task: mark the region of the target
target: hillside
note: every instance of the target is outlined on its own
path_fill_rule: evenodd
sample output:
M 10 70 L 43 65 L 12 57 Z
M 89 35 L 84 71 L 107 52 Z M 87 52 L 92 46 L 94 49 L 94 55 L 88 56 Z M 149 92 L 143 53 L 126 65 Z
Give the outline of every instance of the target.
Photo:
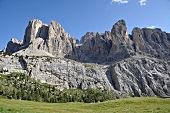
M 60 104 L 36 102 L 24 101 L 20 100 L 16 100 L 0 99 L 0 112 L 3 113 L 128 113 L 169 113 L 170 111 L 170 106 L 169 108 L 170 102 L 170 100 L 168 99 L 152 98 L 144 97 L 140 97 L 142 98 L 129 98 L 121 99 L 110 101 L 99 103 L 88 104 L 82 103 L 76 103 L 78 102 L 72 103 L 64 103 Z
M 40 81 L 36 81 L 35 79 L 29 77 L 28 75 L 20 73 L 10 73 L 12 74 L 4 75 L 0 75 L 0 96 L 5 97 L 3 98 L 15 99 L 33 101 L 42 102 L 57 103 L 76 102 L 83 102 L 87 103 L 94 102 L 100 102 L 113 99 L 118 98 L 118 95 L 113 91 L 102 91 L 98 89 L 91 89 L 89 88 L 85 90 L 75 89 L 70 89 L 58 90 L 56 86 L 44 83 L 40 83 Z

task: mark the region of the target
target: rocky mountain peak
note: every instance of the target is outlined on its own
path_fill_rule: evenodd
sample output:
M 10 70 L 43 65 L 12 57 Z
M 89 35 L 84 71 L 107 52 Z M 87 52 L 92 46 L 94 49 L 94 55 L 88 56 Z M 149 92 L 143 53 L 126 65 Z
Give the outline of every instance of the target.
M 51 21 L 50 26 L 49 24 L 49 29 L 48 34 L 49 32 L 49 38 L 59 37 L 63 35 L 64 35 L 65 31 L 64 32 L 64 28 L 62 28 L 62 26 L 58 23 L 55 21 Z M 68 36 L 70 37 L 69 34 Z
M 127 30 L 126 23 L 124 20 L 120 20 L 114 24 L 112 30 L 111 28 L 111 32 L 109 31 L 107 31 L 103 34 L 99 33 L 87 32 L 86 35 L 83 36 L 81 40 L 81 43 L 83 43 L 82 47 L 80 48 L 82 52 L 86 55 L 86 59 L 93 59 L 94 62 L 102 62 L 113 61 L 127 57 L 129 57 L 129 54 L 132 54 L 128 51 L 133 51 L 132 49 L 132 45 L 133 43 L 129 37 Z
M 88 32 L 81 38 L 80 43 L 82 44 L 88 40 L 88 39 L 92 39 L 91 38 L 96 36 L 96 32 Z
M 111 32 L 112 34 L 117 35 L 123 36 L 128 35 L 127 30 L 126 24 L 125 20 L 120 20 L 114 24 L 112 29 Z
M 80 45 L 78 39 L 71 37 L 64 29 L 60 24 L 55 21 L 51 21 L 50 25 L 44 24 L 40 20 L 32 19 L 29 23 L 26 29 L 23 41 L 19 42 L 15 39 L 9 42 L 7 46 L 7 53 L 22 53 L 27 50 L 28 52 L 23 53 L 26 55 L 31 52 L 36 54 L 37 50 L 39 51 L 43 51 L 42 53 L 48 56 L 49 56 L 62 57 L 70 58 L 78 61 L 85 62 L 95 62 L 99 63 L 111 61 L 115 61 L 129 57 L 139 53 L 140 54 L 150 55 L 155 57 L 168 58 L 169 53 L 170 49 L 170 38 L 169 34 L 164 32 L 160 29 L 151 29 L 145 28 L 141 29 L 136 27 L 133 30 L 131 35 L 128 34 L 125 20 L 120 20 L 113 25 L 112 31 L 106 31 L 104 34 L 96 32 L 88 32 L 80 39 Z
M 49 25 L 42 23 L 42 21 L 36 19 L 32 19 L 34 20 L 29 21 L 28 25 L 26 28 L 24 37 L 23 42 L 22 44 L 17 42 L 18 41 L 14 40 L 8 43 L 7 48 L 7 53 L 10 54 L 12 53 L 22 55 L 26 55 L 43 56 L 47 56 L 64 57 L 69 56 L 73 54 L 73 52 L 72 52 L 74 48 L 72 48 L 77 46 L 75 46 L 77 43 L 77 39 L 75 42 L 75 39 L 71 39 L 69 34 L 68 33 L 64 31 L 64 29 L 60 24 L 55 21 L 51 21 L 51 22 Z M 14 48 L 15 45 L 17 45 L 18 46 Z
M 25 35 L 24 38 L 23 43 L 27 45 L 33 41 L 34 41 L 34 39 L 38 38 L 40 34 L 40 28 L 41 28 L 43 24 L 42 21 L 34 19 L 30 21 L 29 22 L 29 23 L 25 31 Z
M 122 20 L 118 20 L 115 24 L 115 26 L 126 26 L 126 23 L 124 19 L 120 19 Z

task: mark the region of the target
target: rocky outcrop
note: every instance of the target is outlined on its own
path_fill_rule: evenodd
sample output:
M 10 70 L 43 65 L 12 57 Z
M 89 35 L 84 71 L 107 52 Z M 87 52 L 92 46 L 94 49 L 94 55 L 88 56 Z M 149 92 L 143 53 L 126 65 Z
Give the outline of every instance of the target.
M 21 57 L 11 56 L 7 56 L 5 57 L 1 57 L 0 60 L 0 67 L 2 67 L 7 70 L 3 72 L 5 74 L 13 72 L 20 72 L 25 73 L 32 77 L 33 78 L 42 82 L 43 83 L 48 83 L 57 86 L 58 89 L 62 89 L 67 88 L 67 89 L 72 88 L 76 88 L 85 89 L 89 88 L 105 90 L 109 90 L 113 89 L 113 88 L 109 82 L 105 73 L 106 73 L 107 69 L 101 69 L 104 67 L 96 64 L 92 64 L 80 63 L 73 60 L 64 59 L 47 57 Z
M 81 44 L 87 41 L 88 40 L 93 38 L 97 36 L 95 35 L 98 33 L 92 32 L 88 32 L 81 38 L 80 43 Z
M 87 33 L 82 39 L 84 40 L 81 40 L 82 44 L 81 48 L 80 46 L 80 51 L 79 55 L 80 59 L 78 60 L 85 62 L 93 62 L 100 63 L 105 61 L 109 53 L 111 46 L 111 40 L 107 39 L 106 39 L 99 33 Z M 89 36 L 91 37 L 88 37 Z
M 24 41 L 18 41 L 17 39 L 13 38 L 12 37 L 11 41 L 8 42 L 7 46 L 4 51 L 8 53 L 9 54 L 15 53 L 15 52 L 19 51 L 19 49 L 21 46 L 23 42 Z
M 34 20 L 36 19 L 32 20 L 31 20 L 28 25 L 25 31 L 25 35 L 24 37 L 23 44 L 24 46 L 28 46 L 34 42 L 37 38 L 43 38 L 41 39 L 46 40 L 48 32 L 48 25 L 43 24 L 40 20 Z
M 83 44 L 80 49 L 81 51 L 80 57 L 82 57 L 83 58 L 79 61 L 92 62 L 100 63 L 107 62 L 112 62 L 121 60 L 127 58 L 131 56 L 134 56 L 138 54 L 146 56 L 150 56 L 161 59 L 170 59 L 170 37 L 169 33 L 166 33 L 159 29 L 158 28 L 154 29 L 143 28 L 143 29 L 138 28 L 134 28 L 131 35 L 128 34 L 125 21 L 121 20 L 116 23 L 115 24 L 112 29 L 111 32 L 107 31 L 103 34 L 99 33 L 89 33 L 89 31 L 86 35 L 82 37 L 81 42 Z
M 135 57 L 124 60 L 117 63 L 117 64 L 110 68 L 112 73 L 113 87 L 117 90 L 126 94 L 133 94 L 139 96 L 155 96 L 166 97 L 170 95 L 170 64 L 167 62 L 161 60 L 145 57 L 141 57 L 137 56 L 139 57 Z
M 72 41 L 76 39 L 74 37 L 70 37 L 70 35 L 64 31 L 64 30 L 61 25 L 54 21 L 51 21 L 50 25 L 43 24 L 40 20 L 37 20 L 35 19 L 30 21 L 25 31 L 25 34 L 23 42 L 18 45 L 17 44 L 19 43 L 13 42 L 9 42 L 7 48 L 7 52 L 8 54 L 11 53 L 22 55 L 27 55 L 32 56 L 30 55 L 39 56 L 45 56 L 62 57 L 66 57 L 73 56 L 74 53 L 73 50 L 76 46 L 77 42 L 78 44 L 77 39 L 74 41 Z M 16 45 L 18 46 L 14 48 L 12 47 Z
M 112 60 L 114 61 L 129 57 L 132 53 L 133 55 L 132 51 L 133 52 L 132 44 L 133 44 L 129 37 L 126 26 L 126 24 L 124 20 L 121 20 L 117 22 L 113 27 L 111 32 L 112 40 L 112 47 L 109 54 L 108 59 L 111 59 L 112 62 Z
M 151 29 L 145 28 L 141 29 L 139 28 L 134 28 L 132 32 L 132 38 L 133 42 L 138 46 L 136 46 L 139 52 L 141 52 L 143 54 L 148 55 L 159 58 L 164 59 L 170 59 L 170 39 L 169 34 L 164 32 L 160 29 L 156 28 L 158 29 Z
M 81 61 L 83 60 L 87 62 L 95 62 L 99 63 L 106 62 L 110 62 L 118 60 L 129 57 L 132 53 L 133 55 L 133 46 L 132 48 L 133 43 L 131 39 L 130 39 L 127 31 L 126 24 L 124 20 L 121 20 L 116 23 L 115 24 L 112 29 L 111 32 L 107 31 L 103 34 L 99 33 L 89 33 L 89 32 L 84 36 L 82 37 L 81 42 L 83 44 L 80 49 L 83 55 L 84 59 L 81 59 Z M 81 54 L 80 56 L 82 57 Z
M 65 30 L 61 27 L 62 26 L 54 21 L 53 20 L 49 26 L 48 37 L 48 41 L 46 43 L 46 47 L 47 51 L 53 55 L 58 57 L 62 57 L 66 55 L 72 51 L 72 45 L 70 41 L 70 35 L 64 31 Z

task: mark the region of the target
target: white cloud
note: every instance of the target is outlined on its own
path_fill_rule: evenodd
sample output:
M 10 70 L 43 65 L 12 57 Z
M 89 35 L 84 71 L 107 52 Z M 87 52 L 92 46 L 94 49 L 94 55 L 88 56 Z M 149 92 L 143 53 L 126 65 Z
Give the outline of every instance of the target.
M 114 3 L 122 4 L 126 4 L 129 3 L 130 0 L 111 0 L 111 4 Z M 140 7 L 141 6 L 145 6 L 147 2 L 147 0 L 139 0 Z
M 128 3 L 128 0 L 112 0 L 111 3 L 112 5 L 113 1 L 115 3 L 121 4 L 125 4 Z
M 139 0 L 139 2 L 141 6 L 145 6 L 147 1 L 148 0 Z
M 151 26 L 149 27 L 146 28 L 154 29 L 156 27 L 154 26 Z

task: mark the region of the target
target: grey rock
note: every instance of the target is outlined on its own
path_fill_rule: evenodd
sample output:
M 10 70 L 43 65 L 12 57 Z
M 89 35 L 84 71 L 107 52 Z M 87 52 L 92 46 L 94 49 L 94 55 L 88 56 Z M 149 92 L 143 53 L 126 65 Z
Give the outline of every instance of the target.
M 27 46 L 32 43 L 35 39 L 39 37 L 41 32 L 41 28 L 43 24 L 40 20 L 33 19 L 35 20 L 31 20 L 28 25 L 25 31 L 25 37 L 24 35 L 23 45 L 26 45 Z
M 98 88 L 102 90 L 109 90 L 113 89 L 106 76 L 105 73 L 106 70 L 102 70 L 102 66 L 98 66 L 97 64 L 85 64 L 77 62 L 72 60 L 55 58 L 45 57 L 36 57 L 20 58 L 13 56 L 8 56 L 4 57 L 0 57 L 0 66 L 4 68 L 8 71 L 3 74 L 7 74 L 13 72 L 19 72 L 26 73 L 36 80 L 40 80 L 43 83 L 48 83 L 53 85 L 57 85 L 58 89 L 71 88 L 78 88 L 82 89 L 93 88 L 95 89 Z
M 70 41 L 70 35 L 64 31 L 64 30 L 61 26 L 61 25 L 54 21 L 53 20 L 49 26 L 48 35 L 48 40 L 46 42 L 46 51 L 57 57 L 63 57 L 70 53 L 72 50 L 72 45 Z
M 132 42 L 129 37 L 127 30 L 125 21 L 123 20 L 119 20 L 113 27 L 111 32 L 112 40 L 112 45 L 108 58 L 110 61 L 114 61 L 119 60 L 126 58 L 130 56 L 130 54 L 133 54 L 132 43 Z
M 15 53 L 15 52 L 19 51 L 19 49 L 21 46 L 23 42 L 24 41 L 18 41 L 17 39 L 13 38 L 12 37 L 11 41 L 9 41 L 6 48 L 4 49 L 6 49 L 5 52 L 9 54 Z
M 120 94 L 126 96 L 132 94 L 138 96 L 155 96 L 166 97 L 170 96 L 170 62 L 166 62 L 163 60 L 147 57 L 141 56 L 137 56 L 131 57 L 109 65 L 102 65 L 91 63 L 82 63 L 71 60 L 58 58 L 46 57 L 32 57 L 24 58 L 12 56 L 0 56 L 0 67 L 2 67 L 4 71 L 3 73 L 6 74 L 13 72 L 20 72 L 29 74 L 33 79 L 39 80 L 43 83 L 48 83 L 57 86 L 57 88 L 61 90 L 66 89 L 72 89 L 76 88 L 85 89 L 89 88 L 105 90 L 114 90 Z
M 108 53 L 109 55 L 110 44 L 109 46 L 109 41 L 104 39 L 102 35 L 99 33 L 88 33 L 83 37 L 84 41 L 85 42 L 81 41 L 83 42 L 81 47 L 80 48 L 81 53 L 79 54 L 81 59 L 80 60 L 80 61 L 89 62 L 102 62 L 106 60 Z M 90 36 L 90 38 L 86 38 L 86 36 Z
M 170 82 L 170 66 L 168 63 L 161 60 L 150 58 L 143 57 L 139 58 L 140 57 L 136 57 L 128 59 L 118 62 L 115 66 L 111 67 L 112 71 L 113 83 L 114 88 L 119 91 L 130 94 L 133 94 L 139 96 L 156 96 L 165 97 L 170 95 L 170 86 L 169 88 Z
M 133 55 L 133 49 L 132 45 L 133 43 L 129 37 L 128 33 L 127 32 L 126 24 L 124 20 L 121 20 L 116 23 L 115 24 L 112 29 L 111 32 L 107 31 L 103 34 L 99 33 L 89 33 L 89 32 L 84 36 L 82 37 L 81 42 L 83 44 L 80 49 L 81 51 L 80 57 L 82 57 L 84 58 L 80 60 L 82 61 L 89 62 L 95 62 L 100 63 L 109 61 L 110 62 L 123 59 L 129 57 L 132 53 Z
M 80 43 L 82 44 L 87 41 L 87 40 L 92 38 L 95 37 L 96 37 L 96 33 L 94 32 L 88 32 L 81 38 Z
M 69 34 L 65 32 L 61 25 L 58 23 L 54 21 L 51 21 L 50 25 L 43 24 L 42 21 L 34 19 L 30 21 L 25 31 L 25 35 L 24 38 L 23 43 L 18 43 L 16 40 L 15 42 L 11 41 L 8 43 L 6 51 L 9 54 L 13 53 L 14 54 L 22 55 L 26 56 L 38 56 L 63 57 L 61 58 L 66 57 L 76 58 L 77 50 L 76 48 L 77 40 L 78 39 L 72 38 L 71 38 Z M 75 39 L 76 41 L 76 42 L 74 41 Z
M 169 34 L 164 32 L 160 29 L 156 28 L 158 29 L 152 29 L 144 28 L 142 29 L 138 28 L 134 28 L 132 32 L 132 38 L 133 42 L 138 44 L 137 46 L 138 52 L 139 52 L 143 54 L 158 58 L 163 59 L 170 59 L 170 42 L 169 38 L 170 40 Z

